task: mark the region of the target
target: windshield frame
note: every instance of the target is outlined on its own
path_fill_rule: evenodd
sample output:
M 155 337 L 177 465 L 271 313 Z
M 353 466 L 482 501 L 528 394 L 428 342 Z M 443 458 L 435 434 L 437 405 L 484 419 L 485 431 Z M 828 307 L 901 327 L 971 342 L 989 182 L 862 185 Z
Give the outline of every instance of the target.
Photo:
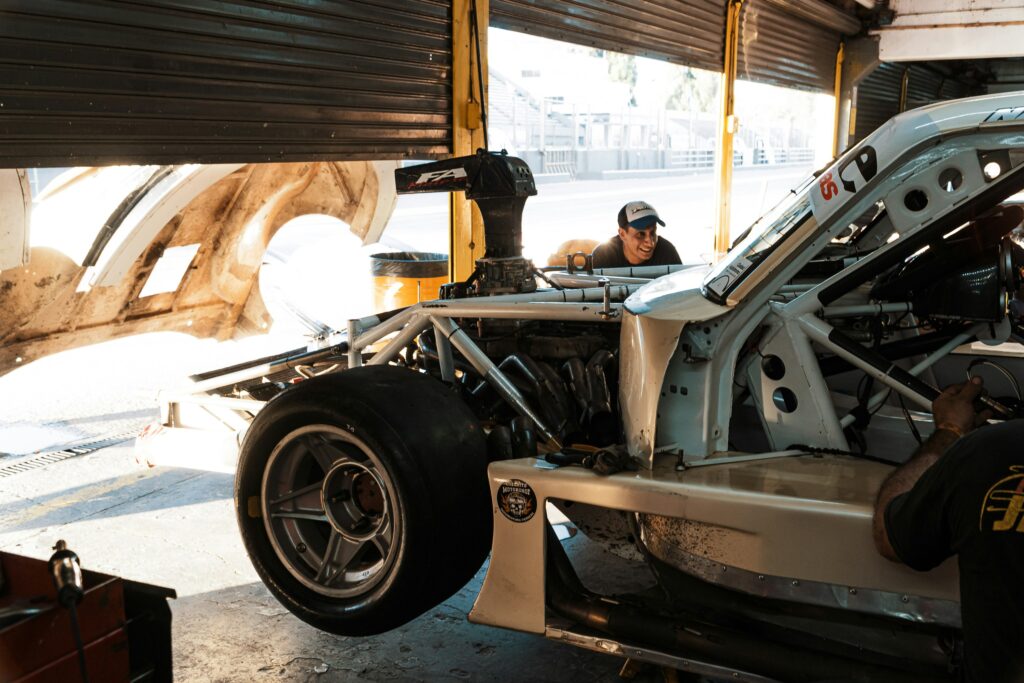
M 760 268 L 778 248 L 798 232 L 812 214 L 813 208 L 808 190 L 817 178 L 817 174 L 812 174 L 787 193 L 774 207 L 759 218 L 742 234 L 740 239 L 706 277 L 701 286 L 702 295 L 718 305 L 728 305 L 730 294 Z

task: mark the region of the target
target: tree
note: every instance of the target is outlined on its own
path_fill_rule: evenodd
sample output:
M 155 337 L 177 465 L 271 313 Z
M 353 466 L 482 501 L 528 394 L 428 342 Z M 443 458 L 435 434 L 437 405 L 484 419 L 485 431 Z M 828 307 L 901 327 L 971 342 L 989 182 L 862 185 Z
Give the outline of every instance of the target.
M 636 106 L 636 102 L 634 90 L 637 83 L 638 75 L 638 71 L 636 63 L 636 58 L 632 55 L 610 52 L 605 52 L 604 56 L 607 63 L 609 76 L 613 82 L 619 82 L 629 85 L 630 93 L 629 106 Z
M 675 70 L 671 91 L 666 100 L 665 105 L 666 110 L 712 112 L 718 97 L 719 79 L 718 74 L 685 67 Z

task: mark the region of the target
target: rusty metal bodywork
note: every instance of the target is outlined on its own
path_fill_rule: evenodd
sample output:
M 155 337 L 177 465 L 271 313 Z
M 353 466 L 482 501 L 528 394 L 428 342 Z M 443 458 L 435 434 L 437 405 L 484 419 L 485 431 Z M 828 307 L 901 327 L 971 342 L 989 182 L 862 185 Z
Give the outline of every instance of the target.
M 132 211 L 121 218 L 120 229 L 134 234 L 117 234 L 118 224 L 83 225 L 75 219 L 32 232 L 46 233 L 45 245 L 33 241 L 27 264 L 0 272 L 0 373 L 57 351 L 142 332 L 180 331 L 202 338 L 226 339 L 267 331 L 272 321 L 259 292 L 258 275 L 267 245 L 277 230 L 294 218 L 308 214 L 322 214 L 342 220 L 364 241 L 376 241 L 393 208 L 395 198 L 391 176 L 395 162 L 323 162 L 313 163 L 244 165 L 229 167 L 168 220 L 153 225 L 160 218 L 161 196 L 150 202 L 147 214 L 132 220 Z M 140 297 L 147 280 L 167 248 L 199 244 L 196 253 L 175 290 Z M 45 215 L 46 204 L 90 202 L 90 192 L 84 181 L 117 170 L 109 169 L 76 169 L 72 177 L 37 202 L 36 216 Z M 119 237 L 117 245 L 105 243 L 95 268 L 82 265 L 86 258 L 72 248 L 83 232 L 102 231 L 105 226 Z M 123 274 L 112 278 L 110 266 L 113 259 L 121 259 Z M 128 186 L 120 197 L 136 189 Z M 161 192 L 159 184 L 148 191 Z M 152 239 L 138 239 L 152 233 Z

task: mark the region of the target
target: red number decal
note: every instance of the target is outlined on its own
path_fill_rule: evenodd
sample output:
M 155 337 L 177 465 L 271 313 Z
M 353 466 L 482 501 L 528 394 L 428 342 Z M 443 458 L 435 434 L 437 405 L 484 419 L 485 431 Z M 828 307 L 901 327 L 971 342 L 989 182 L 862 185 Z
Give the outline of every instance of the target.
M 820 179 L 819 184 L 820 189 L 823 199 L 827 201 L 829 200 L 838 194 L 838 188 L 836 183 L 832 179 L 832 173 L 827 173 Z

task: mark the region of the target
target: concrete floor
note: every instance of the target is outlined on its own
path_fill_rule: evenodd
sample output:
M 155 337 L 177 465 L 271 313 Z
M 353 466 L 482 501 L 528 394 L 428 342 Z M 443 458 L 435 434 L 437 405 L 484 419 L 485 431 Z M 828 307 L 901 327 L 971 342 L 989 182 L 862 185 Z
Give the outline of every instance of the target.
M 136 462 L 131 441 L 39 467 L 39 454 L 107 434 L 131 432 L 158 418 L 155 389 L 168 386 L 195 369 L 216 368 L 219 361 L 258 356 L 276 342 L 261 340 L 261 347 L 213 345 L 178 335 L 152 335 L 48 357 L 0 378 L 0 550 L 46 559 L 60 538 L 81 556 L 83 567 L 175 589 L 179 599 L 172 601 L 174 668 L 176 681 L 442 681 L 446 680 L 549 681 L 617 681 L 623 660 L 550 642 L 541 637 L 470 624 L 465 620 L 482 580 L 483 570 L 457 595 L 402 628 L 375 638 L 337 638 L 304 625 L 278 604 L 259 581 L 241 545 L 234 517 L 231 473 L 170 466 L 147 467 Z M 590 584 L 611 574 L 641 583 L 651 582 L 644 567 L 621 561 L 579 535 L 565 543 L 584 580 Z M 647 671 L 633 681 L 662 681 L 661 672 Z M 30 468 L 12 474 L 10 464 L 28 464 Z
M 56 540 L 63 539 L 80 555 L 84 567 L 176 589 L 179 597 L 172 603 L 175 680 L 181 681 L 430 681 L 453 680 L 543 681 L 616 681 L 622 660 L 558 644 L 539 637 L 471 624 L 465 620 L 484 575 L 482 570 L 461 592 L 406 626 L 381 636 L 359 639 L 334 636 L 308 627 L 282 608 L 259 582 L 243 550 L 235 525 L 231 474 L 165 467 L 148 468 L 135 463 L 131 445 L 122 445 L 0 479 L 0 550 L 47 559 Z M 608 570 L 645 577 L 645 568 L 618 560 L 578 535 L 566 542 L 585 579 Z M 652 673 L 638 680 L 657 680 Z

